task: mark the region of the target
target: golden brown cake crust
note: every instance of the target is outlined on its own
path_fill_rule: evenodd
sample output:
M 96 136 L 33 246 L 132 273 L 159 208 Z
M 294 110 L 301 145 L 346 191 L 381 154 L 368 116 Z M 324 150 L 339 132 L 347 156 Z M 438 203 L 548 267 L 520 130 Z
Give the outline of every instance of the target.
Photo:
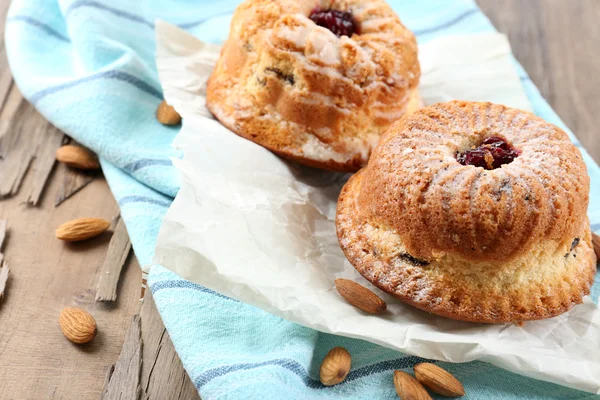
M 449 253 L 474 261 L 507 261 L 529 251 L 532 245 L 542 239 L 561 240 L 566 237 L 574 238 L 581 229 L 589 201 L 589 176 L 580 152 L 561 129 L 528 112 L 488 103 L 454 101 L 426 107 L 399 121 L 390 128 L 374 151 L 365 173 L 365 186 L 358 199 L 361 211 L 366 219 L 384 223 L 400 235 L 410 254 L 418 258 L 427 259 Z M 488 136 L 502 136 L 523 153 L 512 162 L 494 170 L 458 164 L 456 154 L 478 145 Z
M 371 150 L 383 132 L 391 123 L 419 105 L 417 87 L 420 75 L 415 36 L 404 27 L 397 16 L 383 0 L 247 0 L 237 8 L 231 24 L 231 32 L 207 86 L 207 106 L 217 119 L 232 131 L 281 155 L 312 166 L 342 171 L 355 171 L 366 164 Z M 361 30 L 351 37 L 338 37 L 327 29 L 316 25 L 308 17 L 315 8 L 351 11 Z
M 588 295 L 596 272 L 596 259 L 591 242 L 591 233 L 587 219 L 582 225 L 577 246 L 571 251 L 572 238 L 562 242 L 546 241 L 535 246 L 530 253 L 515 260 L 503 263 L 491 262 L 474 263 L 448 257 L 428 262 L 414 258 L 407 252 L 400 238 L 392 230 L 370 224 L 364 220 L 356 201 L 365 175 L 362 170 L 351 178 L 344 188 L 338 201 L 337 224 L 338 239 L 348 260 L 364 277 L 382 290 L 419 309 L 441 316 L 464 321 L 487 323 L 506 323 L 549 318 L 566 312 Z
M 567 311 L 589 293 L 597 269 L 586 212 L 589 198 L 589 178 L 580 153 L 562 130 L 526 112 L 488 103 L 449 102 L 422 109 L 398 122 L 385 134 L 366 168 L 354 175 L 344 187 L 339 199 L 336 224 L 340 244 L 348 259 L 362 275 L 383 290 L 416 307 L 435 314 L 460 320 L 491 323 L 509 322 L 548 318 Z M 455 159 L 456 154 L 480 143 L 484 136 L 502 135 L 523 152 L 513 162 L 493 170 L 461 165 Z

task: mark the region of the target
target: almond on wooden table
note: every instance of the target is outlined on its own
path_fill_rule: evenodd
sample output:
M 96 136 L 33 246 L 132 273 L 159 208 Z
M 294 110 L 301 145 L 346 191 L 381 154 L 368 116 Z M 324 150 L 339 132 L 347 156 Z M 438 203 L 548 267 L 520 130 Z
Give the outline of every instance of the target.
M 438 366 L 430 363 L 421 363 L 414 366 L 414 371 L 416 379 L 425 387 L 438 394 L 448 397 L 459 397 L 464 395 L 465 391 L 463 385 L 451 374 L 449 372 Z
M 326 386 L 331 386 L 342 382 L 348 374 L 351 368 L 351 355 L 347 350 L 341 347 L 335 347 L 328 352 L 323 361 L 320 368 L 320 381 Z
M 56 229 L 56 238 L 68 242 L 74 242 L 86 240 L 97 236 L 108 229 L 111 223 L 109 221 L 99 218 L 81 218 L 65 222 Z
M 95 319 L 85 310 L 78 308 L 65 308 L 61 313 L 59 319 L 59 324 L 64 335 L 72 342 L 78 344 L 88 343 L 95 338 L 97 330 L 97 325 Z
M 433 400 L 429 394 L 426 390 L 414 377 L 409 374 L 402 371 L 395 370 L 394 373 L 394 385 L 397 393 L 401 400 Z
M 101 168 L 98 160 L 94 153 L 87 149 L 81 146 L 71 145 L 64 145 L 56 150 L 56 160 L 70 167 L 85 170 L 95 170 Z
M 159 105 L 156 111 L 156 116 L 159 122 L 165 125 L 176 125 L 180 124 L 182 119 L 179 113 L 171 106 L 167 104 L 164 99 Z
M 385 311 L 387 307 L 386 302 L 370 290 L 363 286 L 351 280 L 341 278 L 335 279 L 335 285 L 337 290 L 349 303 L 365 312 L 375 314 L 381 313 Z

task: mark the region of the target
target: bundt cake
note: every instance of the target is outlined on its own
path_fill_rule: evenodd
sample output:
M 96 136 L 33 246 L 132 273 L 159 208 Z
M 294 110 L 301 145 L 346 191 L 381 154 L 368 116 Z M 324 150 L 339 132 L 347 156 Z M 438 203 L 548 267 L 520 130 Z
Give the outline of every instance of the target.
M 460 320 L 489 323 L 516 322 L 547 318 L 566 312 L 589 293 L 596 270 L 589 221 L 586 215 L 589 198 L 589 178 L 581 154 L 561 129 L 527 112 L 489 103 L 454 101 L 423 108 L 395 123 L 383 136 L 366 167 L 350 178 L 339 197 L 336 223 L 339 242 L 347 258 L 362 275 L 378 287 L 407 303 L 434 314 Z
M 383 132 L 396 120 L 420 105 L 417 89 L 420 73 L 415 37 L 401 22 L 389 6 L 382 0 L 246 0 L 236 9 L 231 23 L 230 34 L 207 85 L 207 107 L 220 122 L 234 132 L 282 156 L 310 166 L 341 171 L 355 171 L 366 164 L 371 151 Z

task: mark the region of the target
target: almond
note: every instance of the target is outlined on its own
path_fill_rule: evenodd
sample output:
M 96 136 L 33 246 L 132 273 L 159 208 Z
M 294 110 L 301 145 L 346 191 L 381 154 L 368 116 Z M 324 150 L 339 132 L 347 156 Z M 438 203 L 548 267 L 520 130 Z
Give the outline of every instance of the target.
M 347 350 L 341 347 L 335 347 L 328 352 L 323 361 L 320 368 L 320 380 L 324 386 L 330 386 L 335 385 L 345 380 L 351 368 L 351 355 Z
M 594 233 L 592 233 L 592 242 L 594 251 L 598 260 L 600 261 L 600 236 L 599 236 Z
M 422 385 L 413 377 L 407 373 L 400 371 L 396 370 L 394 373 L 394 385 L 397 393 L 401 400 L 432 400 L 431 396 L 428 393 Z
M 85 170 L 94 170 L 100 168 L 100 165 L 98 160 L 94 153 L 83 147 L 74 145 L 64 145 L 57 149 L 56 156 L 57 161 L 65 164 L 70 167 Z
M 439 366 L 429 363 L 421 363 L 414 366 L 414 371 L 416 379 L 425 387 L 438 394 L 449 397 L 457 397 L 465 395 L 465 391 L 463 385 L 451 374 Z
M 59 319 L 59 324 L 64 335 L 72 342 L 78 344 L 82 344 L 87 343 L 94 339 L 97 331 L 97 327 L 95 319 L 87 312 L 79 308 L 65 308 L 61 313 Z
M 177 125 L 181 123 L 182 118 L 173 107 L 169 105 L 163 100 L 159 105 L 156 111 L 156 117 L 158 121 L 165 125 Z
M 100 218 L 80 218 L 61 224 L 56 230 L 56 238 L 68 242 L 75 242 L 89 239 L 98 235 L 107 230 L 110 226 L 110 222 Z
M 365 312 L 375 314 L 384 312 L 387 307 L 386 302 L 370 290 L 359 284 L 353 281 L 341 278 L 335 279 L 335 285 L 337 290 L 349 303 Z

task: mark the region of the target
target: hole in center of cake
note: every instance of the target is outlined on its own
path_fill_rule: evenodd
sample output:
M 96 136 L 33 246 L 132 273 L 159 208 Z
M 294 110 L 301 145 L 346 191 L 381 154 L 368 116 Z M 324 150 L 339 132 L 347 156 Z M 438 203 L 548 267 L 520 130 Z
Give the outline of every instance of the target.
M 517 149 L 501 137 L 495 136 L 485 138 L 480 146 L 478 146 L 457 154 L 456 158 L 459 163 L 463 165 L 471 165 L 483 168 L 487 170 L 492 170 L 498 168 L 502 165 L 511 163 L 516 158 L 520 155 L 521 151 Z
M 319 8 L 315 8 L 310 14 L 309 18 L 318 25 L 328 29 L 339 37 L 344 36 L 350 37 L 355 33 L 359 33 L 358 26 L 351 12 L 331 9 L 323 10 Z

